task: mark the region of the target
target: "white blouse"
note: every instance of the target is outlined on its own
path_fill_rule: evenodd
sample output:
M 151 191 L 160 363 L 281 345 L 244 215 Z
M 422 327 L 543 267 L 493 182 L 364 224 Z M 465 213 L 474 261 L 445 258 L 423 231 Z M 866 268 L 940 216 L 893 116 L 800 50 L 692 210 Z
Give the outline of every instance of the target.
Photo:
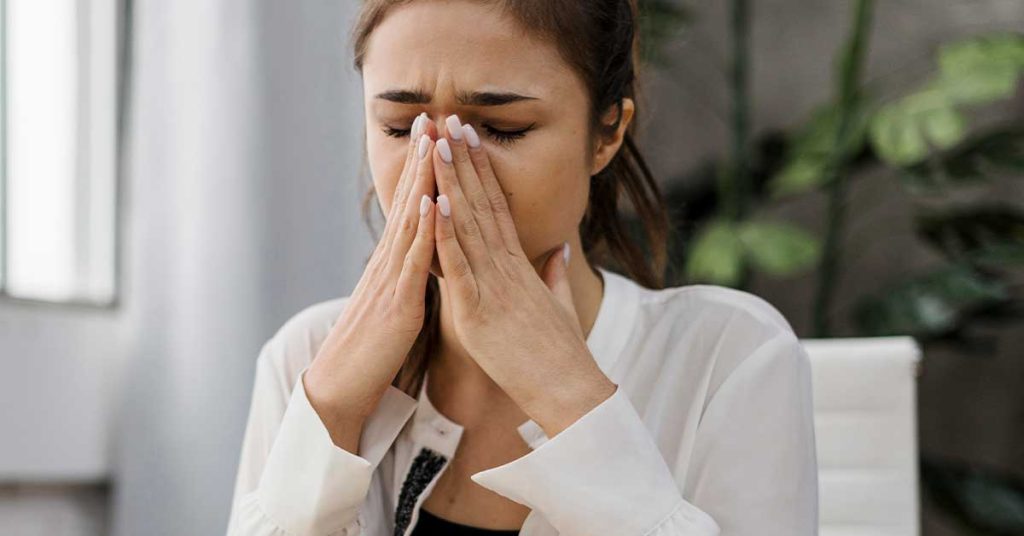
M 714 285 L 691 285 L 651 291 L 622 275 L 600 268 L 605 292 L 587 344 L 599 367 L 618 387 L 613 395 L 550 439 L 532 419 L 520 424 L 517 432 L 532 451 L 520 458 L 471 475 L 472 481 L 531 509 L 519 534 L 526 536 L 574 535 L 659 536 L 801 536 L 818 534 L 818 489 L 809 359 L 790 325 L 772 305 L 751 293 Z M 463 428 L 440 413 L 426 397 L 426 383 L 414 399 L 391 385 L 365 424 L 357 455 L 336 446 L 306 397 L 301 378 L 346 303 L 345 297 L 317 303 L 292 316 L 263 347 L 257 360 L 254 390 L 241 452 L 228 536 L 315 535 L 408 536 L 417 523 L 420 508 L 457 450 Z

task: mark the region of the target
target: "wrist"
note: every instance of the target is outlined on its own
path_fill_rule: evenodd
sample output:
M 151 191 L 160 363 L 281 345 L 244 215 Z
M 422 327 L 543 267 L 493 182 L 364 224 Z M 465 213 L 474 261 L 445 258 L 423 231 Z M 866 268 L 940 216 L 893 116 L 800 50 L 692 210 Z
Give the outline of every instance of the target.
M 374 405 L 369 396 L 356 393 L 349 386 L 355 384 L 344 382 L 333 376 L 320 373 L 316 368 L 314 363 L 304 374 L 302 383 L 305 390 L 306 396 L 312 406 L 324 421 L 353 423 L 366 420 L 371 413 Z
M 550 395 L 545 400 L 532 418 L 543 430 L 548 437 L 553 437 L 588 413 L 613 395 L 618 386 L 602 373 L 596 376 L 567 387 L 549 390 Z

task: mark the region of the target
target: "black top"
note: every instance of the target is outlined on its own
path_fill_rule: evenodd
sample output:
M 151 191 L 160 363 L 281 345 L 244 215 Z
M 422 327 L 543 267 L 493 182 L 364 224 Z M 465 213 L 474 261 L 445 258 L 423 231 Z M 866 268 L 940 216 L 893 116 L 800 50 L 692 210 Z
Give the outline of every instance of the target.
M 438 535 L 449 536 L 515 536 L 519 535 L 519 530 L 493 530 L 455 523 L 436 516 L 421 507 L 417 523 L 410 536 L 434 536 Z

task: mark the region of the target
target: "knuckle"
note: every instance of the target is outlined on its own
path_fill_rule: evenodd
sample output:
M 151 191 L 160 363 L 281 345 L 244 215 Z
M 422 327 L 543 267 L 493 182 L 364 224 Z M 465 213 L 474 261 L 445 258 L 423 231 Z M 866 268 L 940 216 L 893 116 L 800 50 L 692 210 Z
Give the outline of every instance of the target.
M 459 224 L 461 230 L 463 235 L 472 238 L 476 238 L 479 234 L 479 230 L 475 222 L 476 221 L 469 220 L 468 221 L 464 221 Z
M 473 210 L 479 213 L 485 213 L 491 209 L 491 203 L 488 197 L 484 194 L 481 194 L 473 197 L 472 204 Z
M 371 256 L 368 262 L 366 271 L 372 274 L 377 274 L 381 272 L 383 268 L 383 261 L 385 257 L 384 251 L 379 246 Z
M 424 271 L 423 263 L 414 255 L 407 255 L 404 260 L 403 265 L 403 271 L 410 273 L 416 273 Z
M 429 160 L 425 160 L 419 164 L 415 166 L 414 170 L 414 174 L 416 178 L 421 180 L 426 177 L 433 173 L 433 166 L 429 164 Z
M 468 262 L 463 258 L 459 258 L 452 266 L 452 275 L 457 277 L 461 277 L 466 276 L 470 274 L 471 268 Z
M 399 231 L 404 236 L 408 237 L 414 233 L 417 222 L 409 217 L 403 217 Z
M 447 224 L 439 225 L 437 230 L 438 234 L 438 241 L 446 243 L 456 238 L 454 230 L 452 226 Z
M 418 239 L 427 244 L 431 243 L 434 238 L 434 234 L 430 226 L 426 225 L 419 225 L 417 232 Z M 428 214 L 428 218 L 430 217 Z
M 519 280 L 519 272 L 516 265 L 510 262 L 497 262 L 498 269 L 504 278 L 512 283 L 517 283 Z M 501 286 L 503 291 L 506 286 Z
M 403 317 L 406 320 L 398 330 L 404 334 L 413 333 L 417 333 L 421 331 L 423 322 L 425 321 L 425 312 L 423 300 L 408 300 L 402 305 L 405 310 Z
M 488 161 L 485 155 L 481 150 L 475 154 L 471 152 L 469 156 L 478 169 L 482 171 L 489 169 Z
M 392 306 L 391 300 L 385 299 L 382 293 L 377 292 L 374 297 L 373 302 L 370 308 L 373 317 L 378 321 L 386 319 L 390 317 Z
M 408 171 L 404 169 L 399 176 L 398 180 L 395 185 L 395 188 L 392 196 L 394 201 L 400 200 L 405 186 Z
M 505 247 L 506 251 L 509 258 L 511 258 L 514 262 L 521 263 L 525 261 L 528 262 L 522 250 L 515 247 Z
M 446 187 L 445 190 L 450 190 L 456 183 L 454 174 L 445 169 L 438 173 L 436 173 L 436 179 L 438 183 L 443 185 Z
M 511 212 L 510 211 L 503 194 L 497 193 L 489 196 L 489 202 L 494 212 L 498 214 L 507 215 Z

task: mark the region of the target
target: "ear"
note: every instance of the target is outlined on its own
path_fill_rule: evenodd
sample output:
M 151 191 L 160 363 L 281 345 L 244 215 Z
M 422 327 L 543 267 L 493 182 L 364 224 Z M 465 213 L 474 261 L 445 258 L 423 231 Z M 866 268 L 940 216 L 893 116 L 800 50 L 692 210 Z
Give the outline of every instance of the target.
M 611 161 L 619 150 L 624 140 L 627 129 L 634 115 L 635 107 L 633 99 L 623 97 L 621 105 L 621 119 L 614 135 L 607 137 L 599 137 L 594 153 L 591 175 L 595 175 L 604 169 Z M 613 125 L 619 113 L 619 107 L 616 103 L 606 110 L 601 122 L 606 125 Z

